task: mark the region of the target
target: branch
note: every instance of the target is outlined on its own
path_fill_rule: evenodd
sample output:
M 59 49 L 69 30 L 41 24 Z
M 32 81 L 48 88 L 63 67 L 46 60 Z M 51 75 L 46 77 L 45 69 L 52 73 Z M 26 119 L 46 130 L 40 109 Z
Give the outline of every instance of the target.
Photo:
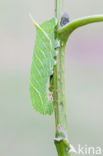
M 70 156 L 70 151 L 69 153 L 70 147 L 68 139 L 68 129 L 67 122 L 66 111 L 65 88 L 65 84 L 64 67 L 64 59 L 65 49 L 65 45 L 63 45 L 61 39 L 60 41 L 58 34 L 57 34 L 59 27 L 60 29 L 60 24 L 61 18 L 63 7 L 63 1 L 65 0 L 55 0 L 55 16 L 58 21 L 58 24 L 55 31 L 55 40 L 59 43 L 60 43 L 59 47 L 56 49 L 56 53 L 58 54 L 56 57 L 57 64 L 54 68 L 54 75 L 53 73 L 54 78 L 54 82 L 53 99 L 55 100 L 53 100 L 55 116 L 56 133 L 55 137 L 54 142 L 55 143 L 58 154 L 58 156 Z
M 59 27 L 58 34 L 63 41 L 65 40 L 65 42 L 66 42 L 70 34 L 76 29 L 82 26 L 93 23 L 98 22 L 103 22 L 103 15 L 95 15 L 91 16 L 88 16 L 76 19 L 77 20 L 73 20 L 64 26 L 60 28 Z

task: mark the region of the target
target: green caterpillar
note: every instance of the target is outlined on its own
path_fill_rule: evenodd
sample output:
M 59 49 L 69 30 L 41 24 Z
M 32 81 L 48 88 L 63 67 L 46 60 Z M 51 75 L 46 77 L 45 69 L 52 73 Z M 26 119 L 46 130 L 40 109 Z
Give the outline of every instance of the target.
M 36 27 L 36 37 L 34 49 L 33 53 L 31 69 L 30 78 L 30 98 L 31 96 L 32 105 L 34 109 L 42 114 L 50 114 L 53 112 L 52 95 L 50 91 L 49 92 L 50 84 L 49 86 L 50 77 L 53 73 L 53 67 L 55 63 L 54 57 L 56 56 L 55 47 L 54 31 L 56 24 L 56 20 L 55 18 L 51 18 L 53 19 L 47 21 L 40 25 L 35 22 L 33 18 L 32 19 L 32 20 Z

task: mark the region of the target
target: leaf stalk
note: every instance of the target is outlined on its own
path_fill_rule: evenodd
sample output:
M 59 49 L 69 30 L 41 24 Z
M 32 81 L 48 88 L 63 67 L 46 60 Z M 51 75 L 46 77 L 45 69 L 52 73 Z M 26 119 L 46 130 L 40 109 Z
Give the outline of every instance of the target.
M 74 20 L 73 20 L 64 26 L 59 28 L 58 30 L 58 34 L 61 39 L 62 40 L 66 42 L 71 33 L 76 29 L 82 26 L 88 25 L 89 24 L 97 22 L 103 22 L 103 14 L 101 15 L 96 15 L 88 16 L 80 18 L 78 18 Z

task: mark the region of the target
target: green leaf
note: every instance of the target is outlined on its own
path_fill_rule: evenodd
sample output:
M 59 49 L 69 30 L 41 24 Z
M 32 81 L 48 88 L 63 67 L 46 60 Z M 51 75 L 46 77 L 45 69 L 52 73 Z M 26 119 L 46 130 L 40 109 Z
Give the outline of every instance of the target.
M 50 114 L 53 112 L 52 95 L 50 91 L 49 92 L 50 75 L 54 74 L 53 73 L 53 68 L 55 60 L 54 61 L 54 56 L 56 56 L 55 48 L 54 31 L 56 24 L 56 20 L 55 18 L 51 18 L 53 19 L 47 21 L 40 25 L 35 22 L 33 18 L 32 19 L 36 27 L 36 37 L 34 49 L 33 53 L 31 70 L 30 79 L 30 95 L 32 103 L 32 105 L 34 109 L 42 114 Z

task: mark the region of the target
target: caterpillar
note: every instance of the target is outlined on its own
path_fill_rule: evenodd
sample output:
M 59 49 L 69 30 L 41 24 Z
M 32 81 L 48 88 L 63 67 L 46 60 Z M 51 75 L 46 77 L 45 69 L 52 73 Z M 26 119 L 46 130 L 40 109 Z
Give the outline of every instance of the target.
M 30 78 L 30 94 L 32 105 L 34 109 L 42 114 L 50 114 L 53 112 L 52 95 L 49 90 L 50 77 L 53 73 L 53 67 L 55 64 L 55 62 L 54 57 L 56 56 L 55 47 L 54 49 L 55 42 L 54 35 L 54 31 L 56 24 L 56 20 L 57 19 L 53 18 L 45 22 L 40 25 L 35 22 L 33 18 L 32 19 L 36 27 L 36 36 L 34 48 L 33 53 L 31 69 Z

